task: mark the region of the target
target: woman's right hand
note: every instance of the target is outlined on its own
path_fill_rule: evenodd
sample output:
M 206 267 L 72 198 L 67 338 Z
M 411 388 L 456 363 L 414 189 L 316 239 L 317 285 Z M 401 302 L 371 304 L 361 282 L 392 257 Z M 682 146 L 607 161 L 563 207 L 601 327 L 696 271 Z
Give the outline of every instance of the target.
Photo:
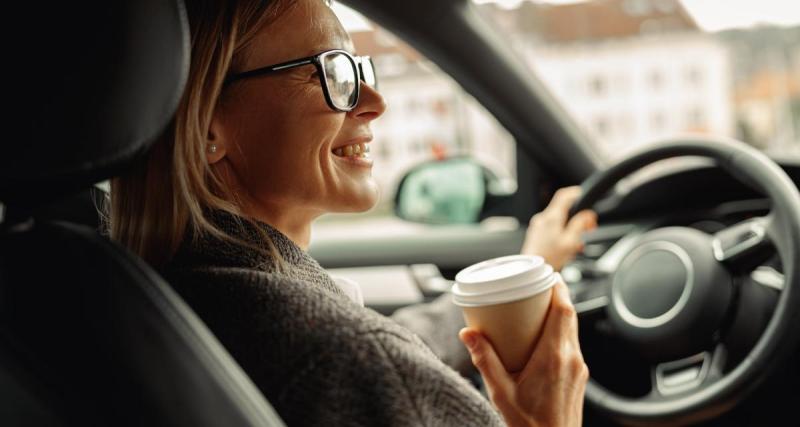
M 508 374 L 490 343 L 477 329 L 463 328 L 458 335 L 469 351 L 472 361 L 483 377 L 490 398 L 509 426 L 581 426 L 585 386 L 589 377 L 588 369 L 583 359 L 578 340 L 577 319 L 574 307 L 571 303 L 567 286 L 560 282 L 555 286 L 550 307 L 541 337 L 529 361 L 520 373 Z

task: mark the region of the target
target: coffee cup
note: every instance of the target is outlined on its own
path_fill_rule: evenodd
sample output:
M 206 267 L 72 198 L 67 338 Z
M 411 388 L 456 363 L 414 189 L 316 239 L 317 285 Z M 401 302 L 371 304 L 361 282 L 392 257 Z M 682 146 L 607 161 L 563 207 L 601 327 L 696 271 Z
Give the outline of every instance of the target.
M 552 287 L 562 279 L 559 274 L 539 256 L 515 255 L 492 259 L 468 267 L 458 273 L 452 289 L 453 302 L 461 307 L 467 325 L 476 329 L 488 338 L 507 371 L 513 373 L 521 371 L 528 361 L 539 339 L 551 300 Z

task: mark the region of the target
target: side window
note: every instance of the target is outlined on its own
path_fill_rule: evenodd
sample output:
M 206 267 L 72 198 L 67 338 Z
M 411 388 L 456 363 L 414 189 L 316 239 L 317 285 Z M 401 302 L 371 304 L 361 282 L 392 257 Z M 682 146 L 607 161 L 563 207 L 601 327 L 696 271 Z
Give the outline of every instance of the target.
M 388 107 L 384 115 L 372 123 L 374 139 L 371 145 L 374 162 L 373 175 L 381 189 L 381 201 L 367 216 L 392 216 L 393 200 L 400 180 L 414 166 L 429 160 L 468 155 L 489 169 L 500 178 L 516 181 L 516 152 L 513 138 L 480 104 L 434 64 L 400 39 L 346 6 L 336 3 L 333 8 L 350 34 L 358 54 L 370 56 L 375 64 L 379 91 L 385 99 Z M 333 215 L 336 221 L 353 217 L 350 215 Z M 332 220 L 324 217 L 321 222 Z

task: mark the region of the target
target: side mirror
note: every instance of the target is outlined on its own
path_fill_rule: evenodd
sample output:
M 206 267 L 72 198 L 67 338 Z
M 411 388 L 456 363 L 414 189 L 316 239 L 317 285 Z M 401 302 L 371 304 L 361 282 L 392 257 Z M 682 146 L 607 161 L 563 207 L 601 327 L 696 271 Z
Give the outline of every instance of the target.
M 416 167 L 406 174 L 400 182 L 395 199 L 395 215 L 409 221 L 438 224 L 454 224 L 475 223 L 490 215 L 510 214 L 510 206 L 511 198 L 516 190 L 516 183 L 509 179 L 498 179 L 495 174 L 469 157 L 459 157 L 440 161 L 426 162 Z

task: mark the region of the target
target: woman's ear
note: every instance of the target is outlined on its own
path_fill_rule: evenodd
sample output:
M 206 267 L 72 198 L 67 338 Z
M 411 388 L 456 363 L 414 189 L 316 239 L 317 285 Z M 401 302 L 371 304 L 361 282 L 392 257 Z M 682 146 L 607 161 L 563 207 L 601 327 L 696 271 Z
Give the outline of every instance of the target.
M 212 118 L 206 138 L 206 145 L 205 147 L 206 157 L 209 164 L 214 164 L 226 156 L 226 143 L 222 125 L 216 112 L 212 117 Z

